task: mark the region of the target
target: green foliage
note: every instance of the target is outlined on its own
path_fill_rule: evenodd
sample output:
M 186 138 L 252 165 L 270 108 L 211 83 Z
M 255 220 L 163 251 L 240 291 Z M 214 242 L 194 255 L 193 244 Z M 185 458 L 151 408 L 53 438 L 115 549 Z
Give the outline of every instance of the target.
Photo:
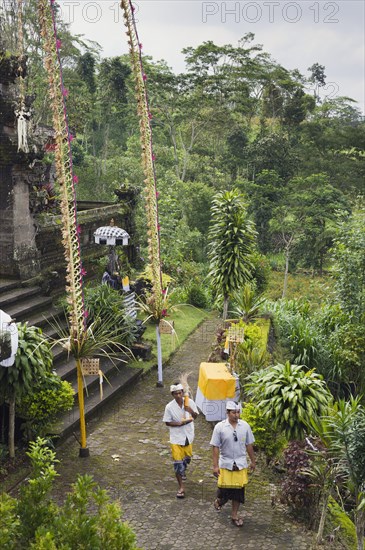
M 255 320 L 259 317 L 261 313 L 261 309 L 264 302 L 264 298 L 256 293 L 255 286 L 251 283 L 245 283 L 244 286 L 235 292 L 234 291 L 233 298 L 235 308 L 232 312 L 235 316 L 239 317 L 245 323 L 249 323 Z
M 349 499 L 349 505 L 352 509 L 355 523 L 358 548 L 363 548 L 364 542 L 365 510 L 365 495 L 364 491 L 365 481 L 365 410 L 359 398 L 352 398 L 348 401 L 341 400 L 336 403 L 328 415 L 318 421 L 311 420 L 312 427 L 318 434 L 327 450 L 326 455 L 331 468 L 336 467 L 337 472 L 336 482 L 340 488 L 344 485 Z
M 244 199 L 238 190 L 218 193 L 214 198 L 212 204 L 212 222 L 209 235 L 210 282 L 216 294 L 221 294 L 227 302 L 230 293 L 238 290 L 251 276 L 252 266 L 250 257 L 254 250 L 256 233 L 252 222 L 248 219 Z
M 327 411 L 328 406 L 331 400 L 331 396 L 321 376 L 312 371 L 305 371 L 301 365 L 292 365 L 288 362 L 284 364 L 279 364 L 259 372 L 253 373 L 250 377 L 251 381 L 246 385 L 245 389 L 261 409 L 264 416 L 272 421 L 273 428 L 282 431 L 289 440 L 296 439 L 302 439 L 307 431 L 311 418 L 315 418 Z
M 25 427 L 28 439 L 33 439 L 38 436 L 45 436 L 57 418 L 64 412 L 71 409 L 74 403 L 74 391 L 70 383 L 62 380 L 56 375 L 50 374 L 39 383 L 35 392 L 23 396 L 17 404 L 16 410 L 18 415 L 25 420 Z
M 29 452 L 32 468 L 30 479 L 22 486 L 18 499 L 2 494 L 0 498 L 0 547 L 9 550 L 25 549 L 48 550 L 79 548 L 102 550 L 107 548 L 113 550 L 137 550 L 134 533 L 129 526 L 121 521 L 121 511 L 118 503 L 110 503 L 107 492 L 100 489 L 89 475 L 79 476 L 64 504 L 59 506 L 52 502 L 50 495 L 54 480 L 57 475 L 54 465 L 57 461 L 54 452 L 46 446 L 46 441 L 38 438 L 36 442 L 31 443 Z
M 271 421 L 266 418 L 259 407 L 254 403 L 248 402 L 243 404 L 243 408 L 241 418 L 249 424 L 255 435 L 255 446 L 265 453 L 269 461 L 274 460 L 280 456 L 287 443 L 285 437 L 280 433 L 273 430 Z
M 18 400 L 24 395 L 32 393 L 37 385 L 47 376 L 50 374 L 53 363 L 53 357 L 50 345 L 44 337 L 41 329 L 34 326 L 30 326 L 26 323 L 18 323 L 18 348 L 14 364 L 10 367 L 0 369 L 0 394 L 4 399 L 13 396 Z
M 14 547 L 14 542 L 18 535 L 20 523 L 17 513 L 16 500 L 5 493 L 1 492 L 0 495 L 0 547 L 4 550 L 12 550 Z
M 334 250 L 336 291 L 337 296 L 343 310 L 350 316 L 352 321 L 356 323 L 361 323 L 365 318 L 365 233 L 364 229 L 365 223 L 365 207 L 360 204 L 349 220 L 340 223 L 338 232 L 335 242 Z
M 88 312 L 88 323 L 89 327 L 93 323 L 99 324 L 100 323 L 105 325 L 105 331 L 110 333 L 111 339 L 117 340 L 120 345 L 130 346 L 135 340 L 136 336 L 137 328 L 134 320 L 125 315 L 124 298 L 122 293 L 105 284 L 101 284 L 94 287 L 86 287 L 84 292 L 85 308 Z
M 188 287 L 187 292 L 187 302 L 192 305 L 196 307 L 204 309 L 207 308 L 208 302 L 208 298 L 206 292 L 204 288 L 197 284 L 193 284 Z
M 31 462 L 31 473 L 30 478 L 27 484 L 22 486 L 19 499 L 17 503 L 17 511 L 20 521 L 18 538 L 23 547 L 34 539 L 37 529 L 42 526 L 52 524 L 56 513 L 56 505 L 52 503 L 50 493 L 55 477 L 58 475 L 55 469 L 56 457 L 55 452 L 47 447 L 47 443 L 45 439 L 37 438 L 36 442 L 31 442 L 29 448 L 28 455 Z

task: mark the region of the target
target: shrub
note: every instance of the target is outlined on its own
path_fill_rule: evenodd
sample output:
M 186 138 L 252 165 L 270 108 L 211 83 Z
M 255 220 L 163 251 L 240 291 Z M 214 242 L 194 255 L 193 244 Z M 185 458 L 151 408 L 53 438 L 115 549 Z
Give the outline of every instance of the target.
M 249 424 L 255 436 L 255 446 L 265 453 L 269 462 L 277 457 L 281 454 L 287 443 L 287 442 L 284 436 L 278 432 L 272 429 L 272 423 L 264 417 L 258 406 L 253 403 L 248 402 L 243 404 L 244 406 L 242 411 L 241 418 Z
M 121 521 L 121 511 L 118 503 L 110 503 L 107 493 L 99 488 L 89 475 L 79 476 L 63 506 L 59 506 L 52 502 L 50 495 L 54 480 L 57 475 L 54 465 L 57 461 L 54 452 L 47 448 L 45 440 L 38 438 L 36 442 L 31 444 L 29 453 L 32 469 L 30 479 L 21 489 L 18 499 L 5 495 L 0 496 L 0 547 L 5 550 L 15 550 L 19 548 L 30 548 L 34 550 L 49 550 L 79 548 L 89 548 L 95 550 L 137 550 L 134 533 L 129 526 Z
M 306 451 L 306 446 L 304 442 L 292 441 L 284 452 L 284 463 L 286 470 L 286 474 L 281 486 L 280 497 L 281 502 L 287 505 L 294 515 L 303 519 L 312 527 L 317 515 L 319 500 L 319 493 L 313 489 L 311 479 L 301 471 L 310 467 L 310 457 Z
M 24 427 L 25 427 L 28 440 L 37 437 L 46 435 L 52 424 L 57 418 L 59 414 L 71 409 L 74 402 L 74 391 L 71 384 L 66 381 L 62 381 L 57 375 L 51 374 L 40 382 L 35 391 L 22 397 L 20 401 L 17 405 L 17 413 L 26 421 Z
M 310 425 L 311 418 L 315 418 L 326 412 L 331 401 L 331 396 L 321 376 L 312 371 L 305 371 L 301 365 L 292 365 L 288 361 L 284 364 L 278 364 L 253 374 L 250 377 L 251 381 L 244 387 L 258 405 L 267 419 L 271 419 L 273 428 L 280 431 L 284 432 L 288 439 L 302 439 Z
M 0 546 L 2 550 L 10 550 L 14 548 L 14 542 L 16 539 L 19 529 L 20 521 L 16 513 L 16 501 L 5 493 L 0 493 Z
M 203 309 L 207 307 L 208 301 L 206 293 L 204 289 L 200 285 L 196 284 L 192 284 L 192 285 L 188 287 L 187 294 L 187 299 L 188 303 L 196 307 Z
M 134 319 L 125 315 L 124 298 L 123 293 L 110 287 L 111 286 L 105 284 L 94 287 L 87 287 L 85 290 L 85 308 L 88 312 L 88 326 L 96 320 L 100 321 L 101 325 L 104 323 L 108 325 L 108 329 L 113 335 L 114 340 L 118 339 L 119 344 L 127 346 L 131 345 L 136 340 L 138 329 Z

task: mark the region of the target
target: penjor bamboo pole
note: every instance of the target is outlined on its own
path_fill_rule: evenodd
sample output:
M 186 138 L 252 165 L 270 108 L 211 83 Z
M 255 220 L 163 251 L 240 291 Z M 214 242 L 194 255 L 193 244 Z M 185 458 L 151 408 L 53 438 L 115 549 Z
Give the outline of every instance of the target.
M 80 359 L 77 359 L 76 363 L 77 367 L 78 396 L 79 409 L 80 415 L 80 445 L 79 456 L 84 457 L 89 456 L 89 449 L 87 448 L 86 433 L 85 413 L 84 398 L 84 389 L 83 378 Z

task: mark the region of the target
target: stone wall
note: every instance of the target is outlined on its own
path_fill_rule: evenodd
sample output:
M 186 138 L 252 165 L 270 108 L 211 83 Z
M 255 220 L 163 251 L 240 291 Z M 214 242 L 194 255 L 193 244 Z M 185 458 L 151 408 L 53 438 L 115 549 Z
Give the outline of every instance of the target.
M 53 128 L 32 128 L 28 140 L 30 152 L 26 154 L 17 150 L 17 132 L 15 110 L 17 106 L 17 89 L 18 59 L 7 55 L 0 50 L 0 276 L 14 277 L 23 281 L 43 276 L 46 280 L 50 272 L 57 273 L 58 284 L 63 284 L 65 269 L 65 264 L 61 236 L 61 218 L 53 212 L 38 212 L 34 205 L 34 190 L 54 181 L 53 166 L 42 162 L 45 150 L 45 144 L 52 142 Z M 78 203 L 78 222 L 81 228 L 81 250 L 84 267 L 92 274 L 93 268 L 93 260 L 108 253 L 107 247 L 94 244 L 93 232 L 100 226 L 109 225 L 112 217 L 116 225 L 133 234 L 133 215 L 135 203 L 134 193 L 124 192 L 118 195 L 119 203 Z M 133 262 L 136 248 L 133 245 L 126 247 L 129 261 Z

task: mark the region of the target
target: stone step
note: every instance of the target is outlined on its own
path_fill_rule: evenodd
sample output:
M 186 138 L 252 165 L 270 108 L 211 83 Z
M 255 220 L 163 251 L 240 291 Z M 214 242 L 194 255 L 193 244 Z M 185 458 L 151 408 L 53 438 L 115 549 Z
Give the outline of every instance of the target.
M 13 318 L 18 322 L 28 321 L 28 317 L 35 314 L 45 310 L 49 310 L 52 305 L 52 298 L 46 296 L 36 295 L 29 298 L 28 297 L 25 301 L 15 302 L 7 307 L 5 311 Z
M 76 361 L 61 344 L 54 343 L 60 338 L 60 330 L 67 334 L 67 322 L 63 309 L 52 304 L 52 297 L 42 295 L 40 287 L 20 287 L 18 282 L 14 281 L 5 283 L 0 280 L 1 289 L 0 294 L 0 307 L 19 322 L 26 321 L 32 326 L 37 326 L 43 329 L 44 334 L 53 344 L 52 350 L 54 358 L 54 369 L 61 378 L 70 382 L 75 392 L 75 403 L 73 409 L 61 418 L 58 426 L 57 433 L 60 437 L 64 438 L 79 428 L 79 411 L 78 406 Z M 130 368 L 124 363 L 117 361 L 117 367 L 108 358 L 101 358 L 100 367 L 105 376 L 103 384 L 104 399 L 100 402 L 100 387 L 99 376 L 84 376 L 84 386 L 85 414 L 87 419 L 92 418 L 104 405 L 143 373 L 143 369 Z
M 58 323 L 62 326 L 65 326 L 61 320 L 63 316 L 63 310 L 52 305 L 45 311 L 37 311 L 33 314 L 29 314 L 27 317 L 28 324 L 36 326 L 42 328 L 44 334 L 54 339 L 57 335 L 57 331 L 56 326 Z
M 6 310 L 10 308 L 15 304 L 21 303 L 27 299 L 34 296 L 41 294 L 41 289 L 38 287 L 21 287 L 8 290 L 0 295 L 0 305 L 1 309 Z
M 8 279 L 1 277 L 0 280 L 0 295 L 1 295 L 11 290 L 18 288 L 21 284 L 19 280 L 12 279 Z

